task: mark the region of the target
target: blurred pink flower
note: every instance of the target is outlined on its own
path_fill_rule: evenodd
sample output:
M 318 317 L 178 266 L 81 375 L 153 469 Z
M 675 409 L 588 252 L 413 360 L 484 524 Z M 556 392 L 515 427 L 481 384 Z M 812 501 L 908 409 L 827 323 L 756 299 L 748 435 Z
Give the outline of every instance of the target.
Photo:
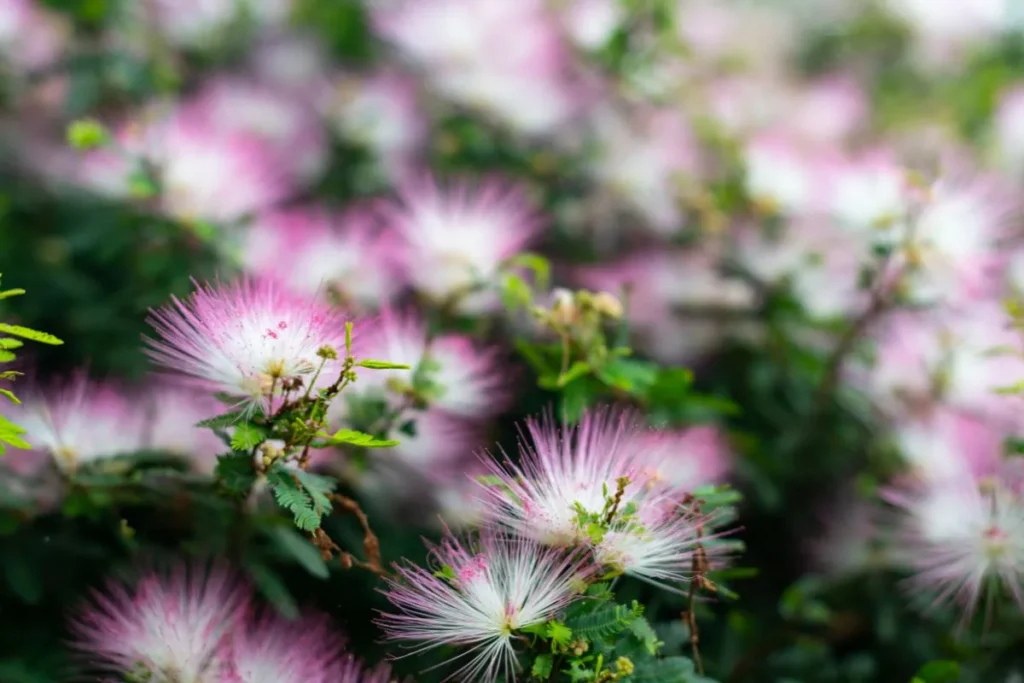
M 47 10 L 44 3 L 33 0 L 3 0 L 0 4 L 0 60 L 19 71 L 28 72 L 52 66 L 60 59 L 67 48 L 71 32 L 71 25 L 63 15 Z
M 731 466 L 731 451 L 724 434 L 715 426 L 701 425 L 682 430 L 643 432 L 639 445 L 643 453 L 643 470 L 659 483 L 681 493 L 692 493 L 700 487 L 718 483 L 726 476 Z
M 185 47 L 203 49 L 226 40 L 228 31 L 239 28 L 243 21 L 249 21 L 259 28 L 268 28 L 284 25 L 291 13 L 293 0 L 141 0 L 135 10 L 142 15 L 144 21 L 158 29 L 162 35 L 174 44 Z
M 624 17 L 623 7 L 615 0 L 571 0 L 566 3 L 553 3 L 559 11 L 561 22 L 570 38 L 580 47 L 587 50 L 593 50 L 604 46 L 618 28 Z
M 144 428 L 146 449 L 168 452 L 185 459 L 199 472 L 211 474 L 216 464 L 216 456 L 225 451 L 225 445 L 212 430 L 197 426 L 197 422 L 214 417 L 225 412 L 225 407 L 208 394 L 160 380 L 153 384 L 144 395 L 140 407 L 147 414 Z
M 883 7 L 907 24 L 916 38 L 913 53 L 919 65 L 934 69 L 960 68 L 965 55 L 972 49 L 990 42 L 1014 28 L 1020 26 L 1021 18 L 1011 7 L 1013 3 L 1006 0 L 946 0 L 937 3 L 930 0 L 885 0 Z
M 254 136 L 274 149 L 276 163 L 285 167 L 300 181 L 310 181 L 322 172 L 327 163 L 328 149 L 323 123 L 308 102 L 293 96 L 285 89 L 279 89 L 238 77 L 220 76 L 206 82 L 198 93 L 185 104 L 190 114 L 228 135 L 239 133 Z
M 628 117 L 608 111 L 598 113 L 592 121 L 596 143 L 596 157 L 590 167 L 596 181 L 629 205 L 633 211 L 643 217 L 651 229 L 660 235 L 671 235 L 683 228 L 682 191 L 687 180 L 693 182 L 700 171 L 699 148 L 689 124 L 678 110 L 666 109 L 638 109 Z
M 329 107 L 329 117 L 342 136 L 365 145 L 375 154 L 391 177 L 400 178 L 407 171 L 424 146 L 429 132 L 426 114 L 421 105 L 415 80 L 397 71 L 385 70 L 360 78 L 346 78 L 340 83 Z
M 37 385 L 19 391 L 24 404 L 20 407 L 2 409 L 27 431 L 23 437 L 39 451 L 48 455 L 57 468 L 66 472 L 72 472 L 79 467 L 104 459 L 139 452 L 145 448 L 144 429 L 144 415 L 135 396 L 125 389 L 112 383 L 95 381 L 80 372 L 69 379 L 58 383 L 43 386 Z
M 823 184 L 820 171 L 820 155 L 812 154 L 797 141 L 784 134 L 772 132 L 761 134 L 748 141 L 742 153 L 745 166 L 745 186 L 750 197 L 767 211 L 778 212 L 788 215 L 807 215 L 819 210 L 822 198 Z
M 1018 83 L 1010 87 L 1000 95 L 993 118 L 993 154 L 1002 166 L 1018 178 L 1024 176 L 1024 84 Z
M 234 573 L 219 565 L 177 565 L 168 573 L 149 572 L 129 586 L 111 580 L 104 589 L 94 593 L 88 605 L 74 617 L 71 626 L 75 646 L 94 663 L 117 675 L 133 674 L 154 677 L 170 676 L 185 681 L 221 681 L 227 673 L 229 635 L 244 616 L 251 597 L 249 589 Z
M 642 348 L 664 362 L 690 361 L 702 354 L 720 347 L 723 339 L 752 332 L 751 320 L 744 317 L 756 304 L 757 294 L 747 282 L 726 275 L 719 269 L 719 259 L 713 248 L 705 249 L 639 252 L 614 263 L 579 269 L 574 277 L 579 283 L 591 289 L 619 294 L 627 287 L 626 314 Z
M 946 407 L 938 406 L 928 412 L 909 416 L 899 421 L 895 428 L 895 440 L 915 476 L 930 482 L 965 480 L 977 481 L 997 471 L 1003 459 L 1003 447 L 1006 431 L 970 415 Z
M 155 172 L 156 187 L 143 189 L 143 198 L 155 192 L 159 210 L 174 219 L 208 221 L 226 227 L 281 202 L 292 190 L 288 174 L 276 163 L 274 147 L 259 137 L 237 131 L 226 131 L 203 116 L 182 109 L 165 116 L 146 111 L 139 121 L 130 123 L 116 132 L 119 150 L 104 149 L 94 150 L 84 156 L 79 178 L 85 187 L 120 199 L 127 199 L 138 194 L 138 178 L 146 163 Z
M 882 149 L 861 153 L 855 156 L 843 155 L 827 160 L 826 173 L 827 213 L 846 228 L 861 231 L 869 231 L 884 225 L 904 220 L 909 206 L 909 197 L 905 170 L 887 150 Z
M 435 301 L 451 300 L 460 313 L 477 314 L 495 310 L 501 306 L 494 288 L 499 269 L 503 262 L 526 248 L 535 238 L 543 225 L 541 217 L 535 210 L 523 187 L 492 178 L 477 182 L 460 178 L 443 184 L 427 175 L 421 179 L 408 181 L 400 187 L 397 199 L 383 206 L 382 212 L 388 226 L 401 238 L 400 254 L 406 276 L 415 289 Z
M 787 117 L 787 123 L 780 122 L 809 143 L 823 145 L 839 144 L 848 139 L 867 122 L 870 112 L 868 99 L 861 85 L 851 77 L 840 75 L 832 75 L 801 86 L 796 93 L 793 109 Z
M 246 233 L 241 256 L 242 264 L 251 274 L 276 280 L 300 295 L 327 295 L 329 290 L 336 291 L 343 300 L 362 310 L 372 310 L 386 305 L 395 298 L 401 287 L 397 259 L 397 246 L 391 236 L 383 231 L 379 221 L 371 211 L 360 207 L 353 207 L 343 213 L 333 214 L 322 208 L 306 207 L 264 214 L 257 218 Z
M 266 612 L 249 618 L 249 623 L 237 626 L 227 640 L 225 660 L 227 672 L 221 680 L 226 683 L 337 683 L 344 664 L 342 649 L 346 640 L 332 626 L 327 615 L 309 614 L 298 620 L 287 620 L 278 615 Z
M 560 34 L 557 18 L 549 12 L 544 0 L 523 0 L 512 3 L 502 0 L 404 0 L 373 9 L 373 27 L 423 70 L 435 88 L 448 97 L 477 109 L 524 134 L 533 135 L 552 133 L 570 120 L 577 112 L 580 94 L 570 73 L 569 54 Z
M 933 606 L 954 603 L 963 609 L 963 623 L 968 622 L 984 593 L 997 585 L 1006 590 L 1018 605 L 1024 606 L 1024 499 L 998 480 L 990 479 L 981 484 L 970 478 L 958 478 L 925 485 L 893 487 L 885 492 L 885 497 L 895 508 L 896 535 L 890 552 L 894 561 L 911 572 L 908 583 L 914 593 L 929 597 Z

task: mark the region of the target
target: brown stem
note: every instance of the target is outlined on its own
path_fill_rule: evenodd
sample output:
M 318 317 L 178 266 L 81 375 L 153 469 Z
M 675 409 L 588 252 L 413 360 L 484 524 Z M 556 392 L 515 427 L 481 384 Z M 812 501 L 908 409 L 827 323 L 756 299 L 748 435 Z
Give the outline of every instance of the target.
M 312 540 L 326 561 L 330 559 L 337 553 L 343 567 L 348 568 L 355 566 L 365 569 L 383 577 L 389 576 L 389 572 L 383 566 L 379 539 L 372 530 L 367 516 L 355 500 L 340 494 L 331 494 L 329 498 L 344 511 L 349 513 L 356 517 L 364 532 L 363 546 L 367 559 L 363 561 L 344 551 L 321 529 L 315 530 L 312 535 Z

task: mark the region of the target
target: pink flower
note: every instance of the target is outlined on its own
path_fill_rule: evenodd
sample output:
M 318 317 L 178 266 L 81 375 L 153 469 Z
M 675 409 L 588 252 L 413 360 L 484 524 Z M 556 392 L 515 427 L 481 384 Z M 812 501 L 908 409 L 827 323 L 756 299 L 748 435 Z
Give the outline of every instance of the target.
M 151 571 L 129 586 L 111 580 L 104 590 L 95 592 L 90 602 L 73 620 L 71 626 L 76 648 L 97 664 L 116 674 L 148 675 L 156 680 L 178 680 L 193 683 L 220 683 L 228 672 L 228 645 L 231 632 L 243 617 L 251 597 L 248 587 L 233 573 L 221 566 L 179 565 L 169 572 L 161 573 Z
M 623 8 L 613 0 L 573 0 L 561 10 L 561 18 L 568 34 L 577 45 L 586 50 L 594 50 L 604 46 L 611 37 L 623 19 Z
M 896 425 L 896 442 L 912 469 L 913 473 L 927 481 L 940 482 L 962 480 L 978 480 L 995 472 L 1002 462 L 1005 431 L 974 417 L 940 406 L 922 415 L 916 415 Z
M 347 655 L 342 663 L 338 677 L 334 679 L 334 683 L 397 683 L 397 679 L 393 676 L 391 668 L 387 663 L 383 662 L 373 667 L 368 667 L 361 661 L 352 655 Z
M 1024 84 L 1015 84 L 1001 94 L 994 115 L 993 123 L 994 135 L 994 154 L 1002 166 L 1018 177 L 1024 176 Z
M 530 135 L 549 134 L 559 129 L 577 113 L 580 96 L 571 72 L 568 53 L 555 18 L 550 14 L 544 0 L 527 0 L 511 3 L 501 0 L 485 0 L 470 2 L 463 0 L 406 0 L 373 10 L 373 23 L 378 32 L 397 46 L 404 55 L 424 70 L 435 88 L 450 98 L 478 109 L 520 132 Z
M 412 308 L 401 311 L 386 308 L 368 333 L 360 337 L 356 353 L 359 358 L 381 360 L 410 366 L 409 370 L 376 370 L 362 374 L 354 391 L 364 391 L 380 396 L 386 396 L 388 383 L 395 380 L 411 387 L 417 368 L 428 384 L 426 394 L 432 407 L 452 415 L 475 418 L 489 417 L 501 412 L 507 406 L 510 396 L 509 379 L 502 366 L 498 348 L 482 346 L 470 337 L 456 334 L 445 334 L 430 340 L 425 322 Z
M 358 79 L 353 78 L 342 82 L 330 107 L 330 118 L 341 135 L 364 145 L 375 154 L 390 177 L 400 177 L 409 167 L 412 160 L 423 148 L 429 131 L 426 116 L 420 104 L 415 80 L 397 71 L 386 70 Z
M 400 189 L 398 200 L 383 207 L 384 216 L 401 239 L 400 253 L 406 276 L 414 287 L 429 298 L 441 301 L 455 298 L 459 312 L 474 314 L 496 309 L 500 302 L 493 291 L 476 291 L 479 287 L 493 286 L 502 263 L 528 246 L 540 230 L 542 224 L 521 187 L 493 179 L 476 184 L 463 179 L 442 185 L 429 176 L 406 184 Z
M 664 431 L 644 432 L 638 445 L 642 449 L 645 470 L 659 483 L 681 493 L 693 493 L 697 488 L 719 482 L 726 474 L 730 468 L 731 453 L 724 435 L 717 427 L 702 425 L 679 431 Z
M 842 578 L 868 569 L 875 551 L 874 544 L 879 535 L 876 505 L 855 495 L 854 491 L 840 491 L 837 496 L 833 491 L 823 502 L 819 515 L 820 526 L 806 544 L 805 551 L 812 569 L 830 578 Z
M 108 383 L 89 380 L 84 373 L 78 373 L 69 380 L 45 387 L 34 386 L 22 394 L 23 406 L 3 409 L 26 430 L 24 438 L 38 450 L 48 455 L 61 471 L 72 472 L 81 466 L 112 457 L 137 453 L 145 448 L 144 431 L 144 413 L 140 410 L 136 397 L 120 387 Z
M 221 680 L 225 683 L 336 683 L 345 663 L 341 656 L 345 639 L 332 627 L 327 616 L 313 614 L 296 621 L 286 620 L 275 614 L 263 613 L 248 623 L 237 627 L 228 640 L 227 673 Z
M 680 191 L 685 181 L 693 179 L 699 172 L 699 150 L 689 124 L 676 109 L 647 109 L 637 111 L 635 116 L 624 120 L 619 115 L 597 116 L 594 124 L 599 153 L 592 169 L 597 181 L 623 200 L 648 223 L 651 229 L 662 235 L 671 235 L 684 227 Z
M 888 10 L 907 23 L 917 39 L 915 46 L 915 58 L 925 66 L 958 68 L 969 48 L 991 41 L 1020 23 L 1015 20 L 1006 0 L 948 0 L 942 3 L 934 3 L 927 0 L 887 0 L 885 4 Z
M 850 379 L 866 389 L 885 411 L 897 416 L 907 409 L 939 398 L 953 407 L 995 422 L 1009 430 L 1019 430 L 1021 426 L 1021 396 L 1001 395 L 996 391 L 1024 379 L 1024 360 L 1020 355 L 1020 337 L 1009 325 L 1009 319 L 1002 307 L 994 302 L 980 302 L 968 310 L 956 311 L 942 309 L 929 312 L 908 312 L 891 315 L 873 334 L 877 344 L 874 362 L 868 368 L 853 366 Z
M 864 231 L 904 220 L 909 206 L 909 199 L 905 171 L 885 149 L 852 157 L 842 156 L 827 167 L 827 211 L 846 228 L 859 231 Z
M 322 123 L 314 110 L 305 102 L 291 96 L 288 92 L 269 87 L 250 80 L 222 76 L 205 83 L 202 89 L 187 105 L 190 112 L 226 135 L 245 134 L 257 139 L 273 149 L 276 163 L 289 169 L 296 180 L 303 181 L 315 178 L 326 167 L 328 147 Z
M 323 209 L 309 207 L 271 213 L 259 217 L 248 230 L 242 252 L 243 267 L 256 276 L 275 279 L 297 293 L 304 295 L 324 295 L 334 291 L 348 304 L 370 311 L 386 304 L 396 297 L 401 287 L 393 238 L 382 232 L 379 223 L 371 213 L 360 208 L 353 208 L 342 214 L 331 214 Z
M 630 413 L 600 412 L 585 415 L 577 427 L 559 427 L 550 419 L 545 422 L 528 421 L 526 430 L 534 444 L 522 446 L 518 463 L 509 459 L 491 464 L 492 476 L 501 483 L 497 486 L 486 485 L 482 501 L 486 520 L 522 537 L 554 547 L 592 547 L 596 563 L 674 591 L 669 582 L 683 581 L 692 570 L 693 552 L 702 534 L 717 555 L 719 543 L 709 518 L 682 505 L 681 494 L 656 480 L 644 461 L 649 457 L 645 442 L 650 434 Z M 593 524 L 596 518 L 606 529 L 595 539 Z
M 1024 607 L 1024 571 L 1024 499 L 998 480 L 990 479 L 980 484 L 972 479 L 957 479 L 915 488 L 893 488 L 886 492 L 886 498 L 895 506 L 898 532 L 892 550 L 893 558 L 910 571 L 909 586 L 917 593 L 932 596 L 932 605 L 953 602 L 964 608 L 964 622 L 968 621 L 981 598 L 993 582 L 1006 589 L 1020 607 Z
M 30 71 L 54 65 L 66 50 L 71 31 L 68 23 L 63 16 L 46 10 L 44 3 L 33 0 L 5 0 L 0 5 L 0 58 L 19 71 Z
M 145 15 L 149 23 L 158 28 L 167 39 L 180 46 L 192 48 L 204 48 L 226 38 L 226 33 L 244 18 L 264 27 L 285 24 L 292 7 L 292 0 L 143 0 L 136 9 Z
M 745 179 L 746 190 L 753 200 L 770 212 L 781 212 L 788 215 L 805 215 L 818 209 L 821 189 L 816 157 L 810 154 L 793 141 L 782 135 L 765 133 L 748 142 L 743 152 L 746 172 Z
M 344 315 L 313 299 L 289 294 L 269 280 L 243 280 L 229 285 L 201 286 L 184 302 L 172 296 L 172 303 L 151 313 L 149 321 L 157 333 L 157 339 L 146 338 L 149 355 L 159 364 L 188 377 L 207 390 L 224 392 L 239 399 L 245 410 L 268 409 L 289 390 L 284 385 L 294 382 L 304 385 L 315 377 L 332 382 L 340 371 L 340 360 L 326 360 L 317 354 L 325 345 L 344 355 Z
M 663 362 L 688 362 L 721 346 L 724 339 L 756 331 L 745 314 L 756 306 L 756 292 L 747 282 L 727 276 L 719 267 L 719 256 L 713 248 L 678 251 L 655 250 L 638 252 L 617 262 L 576 271 L 576 279 L 582 285 L 598 291 L 607 291 L 617 294 L 625 292 L 626 314 L 637 337 L 638 346 Z
M 864 125 L 870 112 L 866 96 L 860 84 L 853 79 L 842 75 L 837 75 L 816 80 L 808 84 L 799 91 L 787 121 L 779 123 L 788 126 L 808 143 L 820 145 L 840 144 Z
M 211 473 L 216 464 L 216 456 L 226 450 L 223 442 L 212 430 L 196 426 L 199 422 L 223 413 L 225 408 L 208 394 L 161 381 L 150 387 L 144 398 L 146 421 L 144 429 L 147 449 L 167 452 L 188 460 L 196 471 Z
M 99 149 L 84 155 L 80 180 L 88 188 L 119 198 L 133 197 L 139 190 L 137 177 L 146 163 L 154 169 L 158 186 L 144 192 L 159 191 L 159 210 L 173 218 L 184 221 L 208 221 L 225 226 L 245 219 L 282 201 L 292 190 L 289 179 L 276 161 L 273 147 L 260 137 L 236 130 L 225 130 L 215 125 L 204 116 L 182 110 L 165 117 L 129 124 L 116 134 L 121 150 Z
M 516 661 L 513 637 L 519 630 L 554 618 L 576 598 L 576 583 L 588 573 L 576 556 L 511 539 L 503 535 L 488 532 L 465 542 L 448 535 L 440 545 L 431 548 L 432 559 L 441 567 L 439 573 L 411 564 L 397 568 L 400 580 L 388 582 L 387 597 L 399 613 L 383 613 L 378 622 L 391 640 L 420 642 L 418 652 L 448 645 L 468 647 L 467 651 L 455 659 L 469 658 L 454 675 L 479 683 L 491 683 L 503 675 L 506 680 L 514 680 Z

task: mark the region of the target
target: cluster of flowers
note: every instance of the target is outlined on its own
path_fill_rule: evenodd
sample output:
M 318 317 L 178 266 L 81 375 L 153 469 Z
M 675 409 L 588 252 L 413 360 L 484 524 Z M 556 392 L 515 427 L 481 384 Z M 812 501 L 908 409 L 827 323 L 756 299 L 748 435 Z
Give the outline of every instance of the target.
M 257 604 L 251 589 L 243 578 L 221 564 L 205 565 L 196 563 L 163 570 L 149 569 L 129 583 L 114 580 L 97 592 L 73 620 L 74 643 L 84 659 L 97 670 L 134 680 L 177 681 L 192 683 L 393 683 L 395 679 L 387 663 L 370 668 L 345 651 L 346 638 L 332 626 L 328 616 L 310 612 L 295 621 L 286 619 Z

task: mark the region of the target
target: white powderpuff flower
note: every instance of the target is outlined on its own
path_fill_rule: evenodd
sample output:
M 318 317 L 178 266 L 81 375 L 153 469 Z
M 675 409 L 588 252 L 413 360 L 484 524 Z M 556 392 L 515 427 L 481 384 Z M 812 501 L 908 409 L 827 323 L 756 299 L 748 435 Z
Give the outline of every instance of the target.
M 300 382 L 305 386 L 316 379 L 332 382 L 339 374 L 345 343 L 345 320 L 344 315 L 313 298 L 291 295 L 271 281 L 242 280 L 230 285 L 201 286 L 185 301 L 172 297 L 172 303 L 151 313 L 149 320 L 158 338 L 146 338 L 147 352 L 155 362 L 188 378 L 207 390 L 223 392 L 237 399 L 246 410 L 271 409 L 275 400 L 284 397 L 288 383 Z M 337 359 L 326 360 L 317 353 L 326 346 L 335 349 Z
M 514 680 L 516 661 L 513 637 L 519 630 L 554 618 L 577 597 L 577 589 L 592 570 L 582 565 L 578 556 L 520 541 L 492 532 L 486 532 L 465 542 L 450 536 L 430 550 L 437 572 L 411 564 L 396 568 L 400 579 L 388 582 L 386 596 L 398 612 L 381 614 L 378 622 L 391 640 L 420 643 L 413 654 L 448 645 L 461 646 L 469 649 L 455 657 L 454 662 L 467 658 L 455 675 L 464 680 L 480 683 L 491 683 L 499 679 Z
M 979 482 L 969 478 L 910 488 L 892 488 L 886 492 L 886 497 L 895 507 L 899 524 L 891 557 L 911 573 L 908 582 L 914 593 L 931 598 L 931 604 L 955 603 L 964 610 L 963 620 L 968 621 L 987 590 L 993 589 L 992 581 L 1006 591 L 1019 606 L 1024 604 L 1024 499 L 998 479 L 990 478 Z
M 751 140 L 742 152 L 746 170 L 745 179 L 746 189 L 751 198 L 769 212 L 779 212 L 789 215 L 806 215 L 817 209 L 820 202 L 821 181 L 818 166 L 819 160 L 784 135 L 777 133 L 765 133 Z
M 485 520 L 527 539 L 554 547 L 592 547 L 596 563 L 674 591 L 670 583 L 685 580 L 693 568 L 693 554 L 699 542 L 708 541 L 718 555 L 717 533 L 712 532 L 711 519 L 686 503 L 686 496 L 659 483 L 645 465 L 644 428 L 634 413 L 607 411 L 585 414 L 576 427 L 560 427 L 551 419 L 541 422 L 529 421 L 526 428 L 534 446 L 521 446 L 519 462 L 491 462 L 491 481 L 483 483 L 485 494 L 481 497 Z
M 71 625 L 75 647 L 91 660 L 112 673 L 142 675 L 157 683 L 223 683 L 227 672 L 227 644 L 231 632 L 243 617 L 251 598 L 250 590 L 234 573 L 221 566 L 178 565 L 169 572 L 150 571 L 132 585 L 111 581 L 104 589 L 94 593 L 90 602 L 73 620 Z
M 457 310 L 466 314 L 478 314 L 497 309 L 501 303 L 495 292 L 484 288 L 493 285 L 503 262 L 526 248 L 536 236 L 542 225 L 523 189 L 496 179 L 489 179 L 479 183 L 459 179 L 443 186 L 430 176 L 420 180 L 408 182 L 400 188 L 398 199 L 385 205 L 382 210 L 388 226 L 396 232 L 401 242 L 400 254 L 407 279 L 418 291 L 432 299 L 440 301 L 454 300 Z
M 126 391 L 110 383 L 91 380 L 82 372 L 67 381 L 48 387 L 34 387 L 22 396 L 23 402 L 16 420 L 26 431 L 24 438 L 32 444 L 36 450 L 48 454 L 59 469 L 70 473 L 84 465 L 109 458 L 139 452 L 147 446 L 144 437 L 144 412 L 140 409 L 138 401 Z
M 909 207 L 909 198 L 905 171 L 886 150 L 878 150 L 851 158 L 843 157 L 830 163 L 824 171 L 827 177 L 827 212 L 847 228 L 858 231 L 867 231 L 904 219 Z
M 241 252 L 241 260 L 244 268 L 256 277 L 274 279 L 300 295 L 336 295 L 345 304 L 361 310 L 374 310 L 386 305 L 398 295 L 402 287 L 394 237 L 381 229 L 380 222 L 372 212 L 357 205 L 338 215 L 317 207 L 302 207 L 260 215 L 247 230 Z

